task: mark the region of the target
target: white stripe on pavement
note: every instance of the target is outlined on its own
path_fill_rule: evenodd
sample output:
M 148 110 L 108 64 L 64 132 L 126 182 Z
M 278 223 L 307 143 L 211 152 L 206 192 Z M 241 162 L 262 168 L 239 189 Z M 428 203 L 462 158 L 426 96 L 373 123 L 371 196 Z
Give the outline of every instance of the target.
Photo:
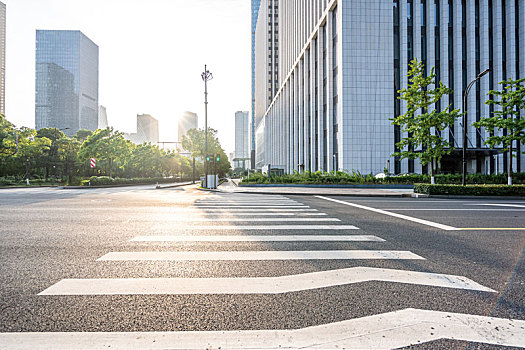
M 525 208 L 525 205 L 511 204 L 497 204 L 485 203 L 483 204 L 469 204 L 472 205 L 476 205 L 491 206 L 495 206 L 510 207 Z
M 177 236 L 138 236 L 132 239 L 133 242 L 290 242 L 294 241 L 307 242 L 319 241 L 344 242 L 365 241 L 380 242 L 384 242 L 385 240 L 376 236 L 370 235 L 278 235 L 280 236 L 272 235 L 252 235 L 248 236 L 244 235 L 233 236 L 229 235 L 211 236 L 183 235 L 179 235 Z
M 365 210 L 371 211 L 382 214 L 391 216 L 410 221 L 437 228 L 444 230 L 460 230 L 454 227 L 437 223 L 422 219 L 412 217 L 383 210 L 348 202 L 334 199 L 322 196 L 315 196 L 315 197 L 329 201 L 354 207 Z
M 374 281 L 417 285 L 488 292 L 496 292 L 463 276 L 449 275 L 412 271 L 362 267 L 353 267 L 344 269 L 307 273 L 295 275 L 275 277 L 221 278 L 153 278 L 101 279 L 64 279 L 43 291 L 38 295 L 163 295 L 242 294 L 281 294 Z
M 340 222 L 341 220 L 334 218 L 277 218 L 249 218 L 251 217 L 243 218 L 234 218 L 200 217 L 187 217 L 183 218 L 175 218 L 174 221 L 187 222 L 244 222 L 248 221 L 253 222 Z
M 401 208 L 388 208 L 390 209 L 385 209 L 383 210 L 402 211 L 486 211 L 495 212 L 499 211 L 506 212 L 521 212 L 525 211 L 525 209 L 503 209 L 485 208 L 479 209 L 481 208 L 468 208 L 470 209 L 462 208 L 457 209 L 453 208 Z
M 218 208 L 196 209 L 193 207 L 189 209 L 178 210 L 178 212 L 197 212 L 201 213 L 214 212 L 223 212 L 227 213 L 242 212 L 260 212 L 264 209 L 261 208 L 257 209 L 251 208 L 230 208 L 226 209 Z M 264 208 L 266 212 L 317 212 L 317 209 L 308 209 L 310 208 L 305 209 L 289 208 L 277 207 L 279 208 Z
M 372 259 L 397 260 L 401 259 L 418 260 L 425 260 L 424 258 L 408 251 L 344 250 L 339 250 L 329 251 L 324 251 L 199 251 L 178 251 L 174 252 L 166 251 L 138 252 L 110 252 L 97 259 L 97 261 L 252 261 L 275 260 L 345 260 Z
M 240 205 L 206 205 L 200 206 L 196 205 L 192 208 L 211 208 L 209 209 L 216 208 L 227 208 L 225 209 L 234 208 L 248 208 L 252 209 L 257 208 L 261 209 L 262 208 L 310 208 L 309 206 L 301 205 L 248 205 L 244 206 Z
M 521 348 L 525 346 L 525 321 L 455 313 L 415 309 L 405 309 L 397 311 L 293 330 L 253 330 L 207 331 L 147 332 L 34 332 L 0 333 L 0 349 L 18 350 L 33 349 L 47 350 L 92 349 L 110 348 L 118 350 L 137 349 L 217 349 L 303 349 L 307 348 L 326 349 L 387 349 L 407 347 L 442 339 L 450 339 L 478 343 Z
M 205 230 L 203 231 L 212 230 L 357 230 L 358 228 L 354 226 L 350 225 L 260 225 L 254 226 L 252 225 L 248 226 L 241 225 L 237 226 L 227 225 L 220 226 L 222 225 L 207 226 L 197 225 L 195 226 L 184 226 L 179 228 L 183 230 Z

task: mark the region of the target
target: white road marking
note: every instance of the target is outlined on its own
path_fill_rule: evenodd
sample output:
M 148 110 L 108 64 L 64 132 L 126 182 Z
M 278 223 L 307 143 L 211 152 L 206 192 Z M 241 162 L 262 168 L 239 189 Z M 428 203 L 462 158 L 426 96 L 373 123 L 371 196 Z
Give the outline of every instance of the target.
M 425 260 L 424 258 L 408 251 L 386 251 L 364 250 L 338 250 L 330 251 L 325 251 L 200 251 L 182 251 L 172 252 L 166 251 L 138 252 L 110 252 L 97 259 L 97 261 L 252 261 L 275 260 L 342 260 L 373 259 L 397 260 L 401 259 L 418 260 Z
M 484 203 L 482 204 L 472 204 L 470 205 L 475 205 L 492 206 L 510 207 L 525 208 L 525 205 L 511 204 L 496 204 Z
M 219 225 L 209 226 L 198 225 L 194 226 L 184 226 L 179 228 L 186 230 L 200 230 L 204 231 L 215 230 L 357 230 L 358 228 L 354 226 L 350 225 L 262 225 L 252 226 L 254 225 L 247 226 L 241 225 L 237 226 L 227 225 Z
M 206 205 L 198 206 L 200 205 L 196 205 L 192 208 L 227 208 L 225 209 L 234 208 L 252 208 L 250 209 L 259 208 L 259 209 L 266 208 L 310 208 L 309 206 L 301 205 L 245 205 L 247 206 L 239 205 Z
M 502 209 L 486 208 L 480 209 L 482 208 L 469 208 L 471 209 L 461 208 L 458 209 L 454 208 L 433 208 L 435 209 L 427 208 L 387 208 L 389 209 L 384 209 L 382 210 L 403 211 L 491 211 L 516 212 L 525 211 L 525 209 Z
M 226 350 L 237 349 L 303 349 L 307 348 L 324 349 L 387 349 L 407 347 L 416 344 L 422 344 L 441 339 L 449 339 L 512 347 L 525 347 L 525 321 L 455 313 L 415 309 L 405 309 L 397 311 L 293 330 L 256 330 L 210 331 L 146 332 L 35 332 L 0 333 L 0 349 L 19 350 L 31 349 L 50 350 L 110 348 L 118 350 L 137 349 L 221 349 Z
M 463 276 L 459 276 L 412 271 L 362 267 L 355 267 L 343 269 L 276 277 L 219 278 L 165 278 L 89 279 L 64 279 L 38 294 L 42 295 L 173 295 L 260 294 L 281 294 L 374 281 L 408 284 L 496 293 L 495 291 Z
M 138 236 L 130 240 L 134 242 L 287 242 L 298 241 L 303 242 L 324 241 L 341 242 L 345 241 L 349 242 L 360 241 L 384 242 L 385 240 L 376 236 L 370 235 L 277 235 L 249 235 L 251 236 L 241 235 L 234 236 L 228 235 L 213 236 L 181 235 L 177 236 Z
M 195 209 L 195 207 L 190 208 L 192 209 L 179 210 L 179 212 L 197 212 L 201 213 L 214 212 L 232 212 L 230 213 L 239 212 L 261 212 L 262 208 L 257 209 L 251 208 L 227 208 L 229 209 L 217 208 Z M 313 209 L 305 208 L 307 209 L 289 208 L 278 207 L 276 208 L 264 208 L 266 212 L 301 212 L 318 211 L 317 209 Z
M 460 230 L 454 227 L 437 223 L 422 219 L 412 217 L 383 210 L 348 202 L 334 199 L 322 196 L 315 196 L 315 197 L 329 201 L 354 207 L 365 210 L 371 211 L 382 214 L 391 216 L 410 221 L 437 228 L 444 230 Z
M 341 220 L 334 218 L 278 218 L 249 218 L 251 217 L 243 218 L 227 218 L 207 217 L 209 218 L 201 217 L 187 217 L 183 218 L 175 218 L 175 221 L 186 222 L 244 222 L 248 221 L 253 222 L 340 222 Z

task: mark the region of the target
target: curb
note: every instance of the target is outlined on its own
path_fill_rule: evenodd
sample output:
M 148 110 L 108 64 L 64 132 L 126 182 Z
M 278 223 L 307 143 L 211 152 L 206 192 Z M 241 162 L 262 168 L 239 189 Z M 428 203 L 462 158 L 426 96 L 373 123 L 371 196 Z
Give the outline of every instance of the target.
M 230 194 L 232 193 L 253 194 L 276 195 L 282 195 L 287 196 L 291 195 L 306 196 L 319 196 L 317 195 L 325 196 L 348 197 L 374 197 L 385 198 L 389 197 L 396 198 L 411 197 L 413 194 L 406 194 L 402 193 L 398 194 L 397 193 L 387 194 L 354 194 L 332 193 L 300 193 L 278 192 L 252 191 L 237 191 L 229 192 L 231 191 L 213 190 L 208 190 L 210 191 L 226 193 Z M 204 188 L 200 190 L 205 190 Z
M 426 197 L 421 197 L 424 198 L 433 198 L 454 199 L 468 199 L 475 200 L 482 199 L 487 200 L 485 199 L 506 200 L 525 200 L 525 197 L 519 196 L 473 196 L 451 195 L 429 195 L 419 194 L 417 195 L 424 196 L 428 196 Z
M 139 184 L 141 183 L 137 184 L 129 184 L 109 185 L 89 186 L 58 186 L 58 189 L 83 189 L 90 190 L 88 189 L 113 188 L 125 187 L 140 186 L 147 186 L 151 185 L 152 186 L 156 186 L 156 184 L 148 183 Z M 183 186 L 188 184 L 186 182 L 185 184 L 181 184 L 173 185 L 174 186 Z M 167 187 L 161 187 L 163 188 L 167 188 L 170 186 L 165 186 Z
M 410 190 L 414 189 L 414 185 L 396 184 L 388 185 L 390 184 L 345 184 L 340 185 L 336 184 L 239 184 L 238 187 L 241 188 L 277 188 L 281 187 L 300 188 L 324 188 L 347 189 L 405 189 Z
M 171 185 L 166 186 L 156 185 L 155 189 L 162 189 L 173 188 L 186 186 L 195 185 L 199 183 L 186 182 L 188 183 L 184 183 Z

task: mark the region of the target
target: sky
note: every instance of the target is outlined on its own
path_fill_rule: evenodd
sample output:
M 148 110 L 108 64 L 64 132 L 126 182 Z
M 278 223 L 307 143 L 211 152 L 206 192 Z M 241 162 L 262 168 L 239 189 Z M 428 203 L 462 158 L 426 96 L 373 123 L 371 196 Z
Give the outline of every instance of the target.
M 108 122 L 119 131 L 136 132 L 136 114 L 150 114 L 159 121 L 160 141 L 177 141 L 177 120 L 185 110 L 199 114 L 199 127 L 204 128 L 204 84 L 200 76 L 206 63 L 214 78 L 208 85 L 208 126 L 218 130 L 219 139 L 227 154 L 234 151 L 234 115 L 236 111 L 249 111 L 251 98 L 251 15 L 250 0 L 1 0 L 7 5 L 6 84 L 6 118 L 18 126 L 35 127 L 35 45 L 36 29 L 80 30 L 99 46 L 99 103 L 107 108 Z

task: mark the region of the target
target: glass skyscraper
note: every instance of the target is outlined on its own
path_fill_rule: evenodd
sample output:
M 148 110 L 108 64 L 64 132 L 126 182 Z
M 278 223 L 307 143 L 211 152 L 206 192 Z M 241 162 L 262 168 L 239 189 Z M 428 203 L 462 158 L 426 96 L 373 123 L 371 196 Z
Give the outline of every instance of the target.
M 35 120 L 36 128 L 53 127 L 64 129 L 65 134 L 73 135 L 80 129 L 96 130 L 98 126 L 98 91 L 99 47 L 80 31 L 48 30 L 36 30 L 36 73 Z

